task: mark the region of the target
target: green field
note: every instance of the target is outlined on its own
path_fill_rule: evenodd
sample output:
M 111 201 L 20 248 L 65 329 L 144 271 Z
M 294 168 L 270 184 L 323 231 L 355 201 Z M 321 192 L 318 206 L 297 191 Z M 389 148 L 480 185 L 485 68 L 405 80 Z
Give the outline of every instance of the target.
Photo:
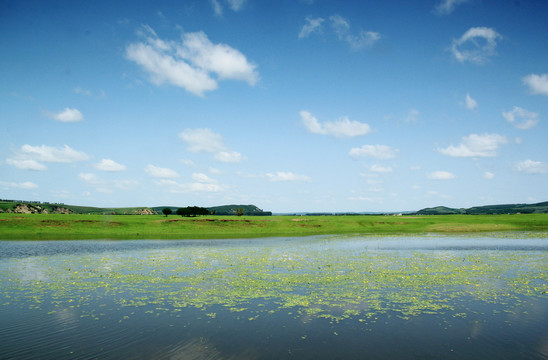
M 400 234 L 492 232 L 509 231 L 525 231 L 548 232 L 548 214 L 496 215 L 451 215 L 429 216 L 370 216 L 366 215 L 352 216 L 252 216 L 246 217 L 224 216 L 208 216 L 192 218 L 183 218 L 178 216 L 144 215 L 120 215 L 0 214 L 0 239 L 170 239 L 263 237 L 276 236 L 301 236 L 323 234 L 377 234 L 381 235 Z

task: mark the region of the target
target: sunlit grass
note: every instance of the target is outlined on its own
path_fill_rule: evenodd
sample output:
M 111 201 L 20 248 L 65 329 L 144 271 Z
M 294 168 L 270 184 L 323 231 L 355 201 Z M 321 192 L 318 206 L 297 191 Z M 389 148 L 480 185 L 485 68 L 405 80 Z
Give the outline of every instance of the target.
M 0 239 L 90 239 L 109 238 L 113 239 L 180 238 L 223 238 L 279 236 L 300 236 L 321 234 L 406 234 L 435 232 L 440 233 L 493 232 L 508 231 L 548 231 L 548 214 L 498 215 L 459 215 L 425 216 L 310 216 L 233 217 L 211 216 L 190 218 L 143 215 L 116 215 L 112 216 L 90 215 L 0 214 Z

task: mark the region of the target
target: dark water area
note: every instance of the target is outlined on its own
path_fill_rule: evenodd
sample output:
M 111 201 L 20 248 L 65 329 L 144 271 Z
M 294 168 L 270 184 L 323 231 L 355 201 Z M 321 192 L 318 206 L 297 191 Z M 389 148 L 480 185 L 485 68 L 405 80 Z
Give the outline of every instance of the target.
M 62 241 L 0 241 L 0 359 L 392 359 L 548 359 L 548 238 L 519 234 L 505 234 L 496 236 L 468 237 L 463 236 L 385 237 L 322 236 L 299 238 L 214 240 Z

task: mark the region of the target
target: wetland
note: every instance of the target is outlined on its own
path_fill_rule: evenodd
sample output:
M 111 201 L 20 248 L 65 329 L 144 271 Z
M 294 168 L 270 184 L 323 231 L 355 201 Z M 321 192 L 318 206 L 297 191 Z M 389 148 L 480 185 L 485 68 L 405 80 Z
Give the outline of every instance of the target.
M 0 358 L 85 359 L 141 358 L 146 359 L 268 359 L 291 358 L 307 359 L 360 358 L 482 358 L 545 359 L 548 354 L 548 241 L 545 232 L 498 232 L 483 234 L 432 234 L 381 236 L 367 235 L 327 235 L 246 239 L 168 240 L 0 241 Z

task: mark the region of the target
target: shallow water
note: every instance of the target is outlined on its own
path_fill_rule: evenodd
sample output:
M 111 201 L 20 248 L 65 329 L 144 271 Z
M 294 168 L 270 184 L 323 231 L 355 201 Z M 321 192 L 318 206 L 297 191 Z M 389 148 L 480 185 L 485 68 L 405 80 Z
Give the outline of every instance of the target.
M 547 359 L 548 353 L 548 238 L 517 233 L 507 233 L 494 236 L 453 236 L 389 237 L 319 236 L 299 238 L 212 240 L 60 241 L 0 241 L 0 359 L 120 359 L 277 359 L 284 358 L 317 359 L 388 358 Z

